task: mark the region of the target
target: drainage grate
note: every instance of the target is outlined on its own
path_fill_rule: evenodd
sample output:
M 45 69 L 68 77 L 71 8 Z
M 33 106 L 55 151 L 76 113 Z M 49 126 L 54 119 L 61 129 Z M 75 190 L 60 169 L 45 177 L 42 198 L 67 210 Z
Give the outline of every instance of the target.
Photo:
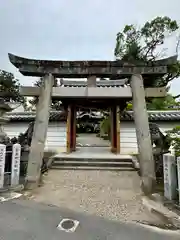
M 62 219 L 62 221 L 58 224 L 57 228 L 60 230 L 67 232 L 75 232 L 75 231 L 77 228 L 79 224 L 79 221 L 71 219 Z

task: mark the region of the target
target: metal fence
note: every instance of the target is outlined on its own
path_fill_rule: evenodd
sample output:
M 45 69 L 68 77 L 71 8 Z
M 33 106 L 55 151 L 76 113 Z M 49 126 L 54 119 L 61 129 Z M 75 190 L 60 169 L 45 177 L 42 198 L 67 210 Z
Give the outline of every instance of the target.
M 19 185 L 20 177 L 20 169 L 21 151 L 21 145 L 17 143 L 11 146 L 7 146 L 3 144 L 0 144 L 0 190 L 5 188 L 9 186 L 11 186 L 11 187 Z

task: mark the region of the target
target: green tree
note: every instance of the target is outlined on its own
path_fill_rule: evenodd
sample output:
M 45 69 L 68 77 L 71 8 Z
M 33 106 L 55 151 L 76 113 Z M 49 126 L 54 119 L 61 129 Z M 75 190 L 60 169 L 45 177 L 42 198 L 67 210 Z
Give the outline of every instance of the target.
M 147 109 L 150 110 L 170 110 L 175 108 L 172 108 L 179 105 L 179 102 L 176 102 L 176 101 L 172 95 L 168 93 L 166 97 L 162 98 L 154 98 L 152 101 L 147 103 Z
M 171 94 L 169 92 L 169 87 L 167 87 L 167 96 L 166 96 L 162 98 L 153 98 L 152 100 L 148 100 L 147 103 L 147 110 L 172 110 L 179 109 L 180 107 L 180 102 L 176 100 L 178 96 L 175 96 L 175 97 Z M 132 106 L 132 102 L 129 102 L 127 105 L 126 110 L 133 110 Z
M 116 44 L 114 52 L 115 58 L 131 62 L 136 61 L 153 61 L 163 57 L 164 53 L 162 50 L 165 40 L 179 29 L 179 27 L 176 21 L 172 20 L 168 17 L 157 17 L 151 21 L 146 22 L 143 26 L 139 28 L 133 25 L 126 25 L 122 32 L 118 32 L 116 39 Z M 164 86 L 168 84 L 172 80 L 180 76 L 180 63 L 179 61 L 175 64 L 174 64 L 168 68 L 168 73 L 162 78 L 157 81 L 156 79 L 152 77 L 151 80 L 154 86 Z M 175 46 L 176 52 L 178 52 L 178 46 Z M 179 46 L 179 40 L 178 43 Z
M 139 28 L 133 25 L 126 25 L 122 32 L 118 32 L 116 39 L 116 44 L 114 52 L 115 58 L 127 61 L 143 61 L 147 62 L 156 60 L 162 57 L 164 53 L 162 50 L 165 40 L 179 29 L 179 27 L 176 21 L 172 20 L 168 17 L 157 17 L 151 21 L 146 22 L 143 26 Z M 147 101 L 147 109 L 152 110 L 164 110 L 169 108 L 170 106 L 179 104 L 172 95 L 168 93 L 165 98 L 155 98 Z M 165 86 L 172 80 L 180 76 L 180 60 L 176 63 L 168 68 L 168 72 L 165 76 L 158 80 L 152 76 L 151 81 L 154 86 Z M 179 39 L 175 48 L 177 55 L 180 41 Z M 127 106 L 127 110 L 132 110 L 132 103 L 130 102 Z M 167 93 L 169 90 L 167 87 Z
M 148 62 L 156 60 L 163 57 L 165 53 L 162 49 L 166 39 L 177 31 L 179 28 L 177 21 L 173 20 L 166 16 L 164 17 L 156 17 L 151 21 L 147 21 L 143 26 L 139 27 L 132 24 L 130 25 L 126 25 L 123 30 L 117 33 L 116 38 L 116 45 L 114 51 L 114 53 L 116 60 L 123 60 L 129 62 Z M 168 71 L 166 75 L 159 79 L 158 80 L 152 76 L 151 78 L 151 82 L 154 87 L 167 86 L 169 82 L 174 79 L 180 76 L 180 61 L 176 61 L 178 62 L 168 67 Z M 147 105 L 147 109 L 152 110 L 162 110 L 169 109 L 170 106 L 177 105 L 179 104 L 172 95 L 168 93 L 166 97 L 159 99 L 161 98 L 148 99 Z M 132 102 L 128 102 L 127 105 L 126 110 L 132 110 Z M 180 43 L 180 39 L 178 39 L 175 49 L 178 56 L 178 48 Z M 167 93 L 170 89 L 167 87 Z
M 61 103 L 62 102 L 57 99 L 52 99 L 52 101 L 51 108 L 55 110 L 61 110 L 62 106 Z M 30 107 L 31 109 L 37 105 L 38 101 L 38 97 L 34 97 L 33 99 L 29 101 Z M 34 84 L 34 86 L 38 87 L 42 87 L 41 86 L 43 83 L 43 78 L 39 78 Z M 58 82 L 57 79 L 54 85 L 54 86 L 58 86 Z
M 26 99 L 22 96 L 20 94 L 19 89 L 20 85 L 19 80 L 15 78 L 13 74 L 5 71 L 4 70 L 0 70 L 0 97 L 2 97 L 6 100 L 5 101 L 13 103 L 16 102 L 22 103 L 25 107 L 26 105 Z

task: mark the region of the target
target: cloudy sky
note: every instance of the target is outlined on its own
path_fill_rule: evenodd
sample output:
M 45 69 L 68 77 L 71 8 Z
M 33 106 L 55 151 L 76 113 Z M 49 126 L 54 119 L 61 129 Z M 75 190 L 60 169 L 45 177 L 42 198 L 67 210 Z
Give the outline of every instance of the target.
M 20 80 L 22 85 L 31 85 L 34 79 L 21 76 L 9 62 L 7 57 L 9 52 L 22 56 L 31 58 L 48 59 L 81 60 L 95 59 L 104 60 L 109 60 L 113 59 L 113 52 L 115 45 L 116 33 L 121 30 L 125 24 L 132 24 L 141 25 L 146 21 L 158 16 L 168 16 L 180 22 L 180 0 L 153 0 L 149 1 L 141 0 L 65 0 L 0 0 L 0 27 L 1 31 L 0 44 L 0 69 L 13 72 Z M 175 53 L 176 36 L 168 40 L 167 45 L 169 55 Z M 171 88 L 171 92 L 178 95 L 180 91 L 180 79 L 173 82 Z

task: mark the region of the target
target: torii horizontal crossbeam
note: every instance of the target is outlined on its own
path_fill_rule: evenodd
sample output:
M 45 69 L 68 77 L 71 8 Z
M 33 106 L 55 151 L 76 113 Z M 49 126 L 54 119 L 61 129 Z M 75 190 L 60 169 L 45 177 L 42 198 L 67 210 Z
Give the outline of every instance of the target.
M 89 98 L 96 99 L 94 98 L 100 99 L 104 99 L 113 98 L 120 99 L 124 98 L 131 99 L 132 97 L 132 91 L 130 86 L 124 86 L 126 87 L 108 88 L 101 88 L 93 87 L 87 88 L 89 87 L 78 87 L 80 88 L 74 87 L 53 87 L 52 94 L 52 98 L 60 99 L 79 98 Z M 167 95 L 167 92 L 165 87 L 162 87 L 158 88 L 146 88 L 145 90 L 145 94 L 147 98 L 156 97 L 163 97 Z M 21 95 L 26 96 L 39 96 L 40 94 L 40 88 L 38 87 L 21 87 L 20 90 Z
M 110 77 L 115 76 L 120 78 L 129 77 L 133 74 L 140 74 L 149 76 L 150 75 L 159 75 L 161 76 L 167 73 L 167 66 L 177 61 L 177 55 L 169 58 L 156 61 L 148 62 L 136 62 L 138 61 L 130 62 L 126 62 L 121 60 L 113 61 L 63 61 L 41 60 L 23 58 L 9 53 L 9 58 L 11 63 L 16 67 L 17 67 L 22 74 L 28 76 L 43 76 L 50 73 L 56 77 L 73 78 L 85 78 L 89 76 L 94 75 L 97 77 Z
M 117 79 L 115 80 L 102 80 L 96 81 L 96 87 L 122 87 L 128 83 L 128 79 Z M 61 79 L 60 84 L 61 86 L 68 87 L 87 87 L 88 85 L 87 81 L 68 80 Z

